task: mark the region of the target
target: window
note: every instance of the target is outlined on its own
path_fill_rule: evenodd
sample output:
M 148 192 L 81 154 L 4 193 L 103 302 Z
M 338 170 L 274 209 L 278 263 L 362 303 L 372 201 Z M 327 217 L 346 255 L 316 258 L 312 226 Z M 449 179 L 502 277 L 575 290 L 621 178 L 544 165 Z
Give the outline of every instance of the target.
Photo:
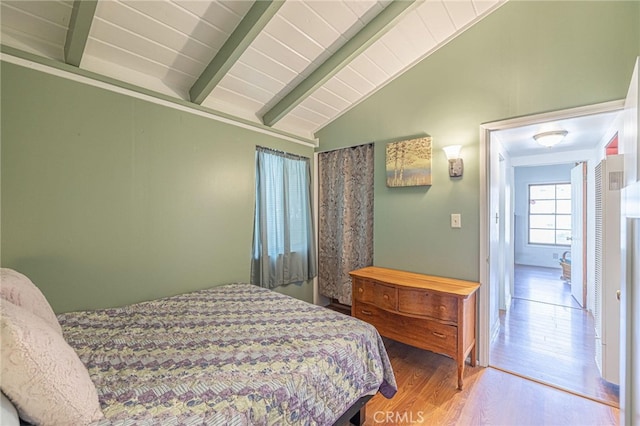
M 309 159 L 257 146 L 256 157 L 256 197 L 255 202 L 253 248 L 251 282 L 256 285 L 272 288 L 285 284 L 305 281 L 316 276 L 314 232 L 311 211 L 310 170 Z
M 571 185 L 568 183 L 560 183 L 556 184 L 541 184 L 529 185 L 529 244 L 560 245 L 564 246 L 570 245 L 571 229 Z

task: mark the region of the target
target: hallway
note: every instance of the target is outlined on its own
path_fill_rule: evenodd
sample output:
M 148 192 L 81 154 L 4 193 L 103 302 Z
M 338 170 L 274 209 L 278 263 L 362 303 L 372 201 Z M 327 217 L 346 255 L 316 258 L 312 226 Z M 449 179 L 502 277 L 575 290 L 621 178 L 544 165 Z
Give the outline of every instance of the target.
M 562 389 L 617 406 L 619 402 L 618 387 L 601 379 L 595 361 L 595 343 L 593 319 L 589 313 L 581 309 L 571 295 L 570 285 L 560 279 L 562 269 L 515 265 L 515 276 L 514 294 L 509 312 L 500 311 L 500 331 L 491 345 L 490 362 L 491 366 L 542 382 Z

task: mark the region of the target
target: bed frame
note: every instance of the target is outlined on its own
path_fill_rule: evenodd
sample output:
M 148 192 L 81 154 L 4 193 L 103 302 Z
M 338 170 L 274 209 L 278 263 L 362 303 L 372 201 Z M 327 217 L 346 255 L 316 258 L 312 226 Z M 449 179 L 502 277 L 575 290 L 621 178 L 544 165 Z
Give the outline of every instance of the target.
M 334 426 L 342 426 L 346 424 L 361 426 L 364 424 L 366 416 L 366 405 L 369 400 L 374 396 L 372 395 L 366 395 L 354 403 L 334 424 Z

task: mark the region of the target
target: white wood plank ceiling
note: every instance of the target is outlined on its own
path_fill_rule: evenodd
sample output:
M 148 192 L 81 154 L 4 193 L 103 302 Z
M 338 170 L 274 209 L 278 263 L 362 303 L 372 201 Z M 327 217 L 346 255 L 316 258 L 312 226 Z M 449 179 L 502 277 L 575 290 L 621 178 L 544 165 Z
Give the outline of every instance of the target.
M 507 0 L 428 0 L 424 1 L 356 0 L 288 0 L 282 3 L 223 0 L 107 0 L 75 2 L 71 0 L 21 1 L 2 0 L 0 4 L 1 45 L 57 61 L 69 63 L 83 69 L 149 90 L 196 103 L 208 108 L 288 132 L 309 139 L 320 129 L 497 8 Z

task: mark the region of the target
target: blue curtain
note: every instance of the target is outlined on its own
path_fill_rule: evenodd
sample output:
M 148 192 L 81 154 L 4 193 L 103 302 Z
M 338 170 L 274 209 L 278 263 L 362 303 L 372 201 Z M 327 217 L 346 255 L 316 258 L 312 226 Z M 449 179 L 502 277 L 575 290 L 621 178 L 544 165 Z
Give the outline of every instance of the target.
M 273 288 L 281 285 L 309 280 L 316 276 L 316 263 L 314 230 L 312 216 L 310 167 L 309 159 L 257 146 L 256 153 L 256 190 L 252 262 L 251 271 L 251 283 L 262 287 Z

